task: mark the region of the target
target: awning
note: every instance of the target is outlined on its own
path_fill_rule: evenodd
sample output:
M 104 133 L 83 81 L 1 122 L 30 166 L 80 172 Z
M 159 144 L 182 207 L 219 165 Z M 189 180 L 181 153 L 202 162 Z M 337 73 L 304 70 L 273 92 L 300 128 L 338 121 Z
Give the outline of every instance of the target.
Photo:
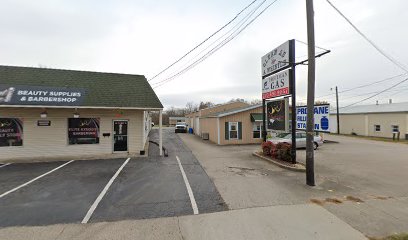
M 250 114 L 251 118 L 251 122 L 262 122 L 263 120 L 263 118 L 262 113 L 252 113 Z

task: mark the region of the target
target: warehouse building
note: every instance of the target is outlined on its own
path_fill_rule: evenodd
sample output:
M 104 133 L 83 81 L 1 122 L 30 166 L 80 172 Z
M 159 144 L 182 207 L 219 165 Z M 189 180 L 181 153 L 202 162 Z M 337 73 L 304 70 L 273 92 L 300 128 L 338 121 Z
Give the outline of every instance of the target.
M 339 109 L 340 129 L 340 134 L 352 134 L 356 135 L 377 137 L 392 138 L 400 133 L 400 138 L 408 139 L 408 102 L 400 103 L 391 103 L 391 99 L 389 104 L 362 105 Z M 336 111 L 330 112 L 331 132 L 337 133 L 337 126 Z
M 184 117 L 169 117 L 169 126 L 174 126 L 178 123 L 181 122 L 185 122 L 186 120 L 186 118 Z
M 106 158 L 143 155 L 151 126 L 150 111 L 158 111 L 162 112 L 163 106 L 143 75 L 135 75 L 93 72 L 6 66 L 0 66 L 0 162 L 52 159 Z

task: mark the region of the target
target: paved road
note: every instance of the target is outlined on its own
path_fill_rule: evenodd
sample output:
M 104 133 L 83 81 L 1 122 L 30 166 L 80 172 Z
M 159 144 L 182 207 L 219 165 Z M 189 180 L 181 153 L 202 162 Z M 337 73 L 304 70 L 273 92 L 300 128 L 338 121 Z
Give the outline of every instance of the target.
M 167 158 L 158 156 L 158 146 L 151 144 L 149 150 L 149 157 L 132 159 L 127 163 L 109 188 L 90 218 L 90 222 L 122 220 L 123 219 L 136 219 L 186 215 L 193 214 L 193 210 L 191 202 L 176 156 L 180 159 L 196 201 L 199 213 L 221 211 L 227 209 L 214 185 L 190 150 L 185 146 L 177 135 L 167 129 L 164 133 L 164 145 L 168 148 L 169 154 Z M 9 191 L 63 165 L 64 166 L 15 191 L 0 197 L 0 227 L 14 226 L 45 225 L 61 223 L 77 223 L 81 222 L 94 202 L 109 181 L 126 159 L 113 159 L 109 160 L 101 160 L 23 164 L 0 165 L 0 195 Z M 153 130 L 150 136 L 153 140 L 158 137 L 157 130 Z
M 221 195 L 230 209 L 243 209 L 264 206 L 292 205 L 309 203 L 314 200 L 332 213 L 355 228 L 368 236 L 379 237 L 399 232 L 408 232 L 408 189 L 406 185 L 408 181 L 408 145 L 365 140 L 345 137 L 332 136 L 327 138 L 340 142 L 322 145 L 315 153 L 316 187 L 310 187 L 305 184 L 305 174 L 282 169 L 268 162 L 252 156 L 252 152 L 260 148 L 256 145 L 230 146 L 218 146 L 191 135 L 181 135 L 184 141 L 198 159 L 215 184 Z M 298 161 L 305 161 L 305 149 L 297 151 Z M 331 201 L 338 201 L 337 204 Z

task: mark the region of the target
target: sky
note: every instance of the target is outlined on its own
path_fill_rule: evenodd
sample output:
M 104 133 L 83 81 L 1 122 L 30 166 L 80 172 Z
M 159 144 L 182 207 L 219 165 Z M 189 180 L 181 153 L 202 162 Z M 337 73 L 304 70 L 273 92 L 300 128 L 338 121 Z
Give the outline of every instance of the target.
M 124 0 L 120 1 L 96 0 L 81 1 L 77 0 L 2 0 L 0 11 L 0 65 L 39 67 L 146 75 L 149 80 L 233 18 L 253 0 L 196 1 L 178 0 L 170 1 Z M 195 67 L 162 85 L 157 84 L 183 69 L 199 52 L 212 47 L 211 40 L 172 68 L 150 81 L 165 108 L 185 106 L 187 102 L 210 101 L 214 103 L 221 103 L 237 98 L 256 100 L 261 98 L 261 57 L 287 40 L 292 39 L 307 42 L 305 0 L 278 0 L 235 38 Z M 406 73 L 380 54 L 370 45 L 324 0 L 314 0 L 316 46 L 332 50 L 328 54 L 316 60 L 316 95 L 318 100 L 324 100 L 335 105 L 334 87 L 338 85 L 340 106 L 352 104 L 405 79 L 407 75 L 386 79 Z M 383 50 L 408 68 L 408 52 L 406 45 L 408 38 L 406 11 L 408 2 L 403 0 L 331 0 L 356 26 Z M 387 103 L 390 98 L 394 102 L 408 101 L 408 81 L 391 90 L 359 104 Z M 296 96 L 299 102 L 306 103 L 307 75 L 307 66 L 298 65 L 296 69 Z M 296 60 L 306 59 L 307 45 L 296 42 Z M 228 27 L 233 27 L 249 11 L 262 2 L 258 0 Z M 379 83 L 349 91 L 343 91 L 374 82 Z M 216 40 L 229 30 L 226 28 L 212 39 Z M 259 9 L 273 1 L 267 0 Z

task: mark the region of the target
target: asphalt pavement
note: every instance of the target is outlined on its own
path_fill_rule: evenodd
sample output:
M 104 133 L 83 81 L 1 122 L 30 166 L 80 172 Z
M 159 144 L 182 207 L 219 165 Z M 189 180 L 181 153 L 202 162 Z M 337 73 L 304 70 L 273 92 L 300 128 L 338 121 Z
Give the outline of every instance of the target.
M 139 219 L 188 215 L 193 214 L 193 202 L 188 190 L 187 184 L 191 187 L 192 193 L 199 213 L 204 213 L 222 211 L 227 209 L 226 205 L 212 182 L 193 154 L 183 143 L 177 134 L 170 129 L 164 129 L 163 142 L 169 153 L 169 157 L 159 157 L 157 145 L 150 144 L 148 157 L 134 158 L 125 163 L 126 159 L 92 160 L 64 162 L 12 164 L 0 166 L 0 227 L 19 226 L 34 226 L 64 223 L 80 223 L 87 214 L 91 211 L 89 222 L 112 221 L 127 219 Z M 158 139 L 158 130 L 151 130 L 150 139 L 154 141 Z M 107 185 L 121 166 L 123 167 L 111 184 Z M 186 184 L 180 169 L 184 170 L 188 183 Z M 101 198 L 94 210 L 91 210 L 98 198 Z M 181 167 L 177 161 L 177 156 L 181 163 Z

